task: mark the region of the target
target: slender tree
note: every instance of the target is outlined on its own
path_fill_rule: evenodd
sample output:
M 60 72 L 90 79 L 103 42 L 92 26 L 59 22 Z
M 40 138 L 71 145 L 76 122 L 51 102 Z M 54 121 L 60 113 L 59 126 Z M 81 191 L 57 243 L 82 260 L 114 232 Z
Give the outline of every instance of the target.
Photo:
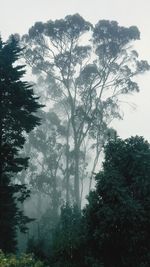
M 17 61 L 20 57 L 22 50 L 21 50 L 15 37 L 11 36 L 5 44 L 0 39 L 0 249 L 7 252 L 11 252 L 15 251 L 17 243 L 16 238 L 16 233 L 18 226 L 22 232 L 26 230 L 26 223 L 31 220 L 23 214 L 19 207 L 19 202 L 23 202 L 29 195 L 29 192 L 24 184 L 21 185 L 16 183 L 16 174 L 22 170 L 27 168 L 28 164 L 28 158 L 21 157 L 20 152 L 25 142 L 25 137 L 35 126 L 40 124 L 40 119 L 34 114 L 41 106 L 38 102 L 38 98 L 34 96 L 32 86 L 22 79 L 25 73 L 24 66 L 17 65 Z
M 28 170 L 28 182 L 33 194 L 35 193 L 39 199 L 39 205 L 37 205 L 37 213 L 39 218 L 43 213 L 38 211 L 41 211 L 42 204 L 41 195 L 48 199 L 48 205 L 55 215 L 57 217 L 60 204 L 60 200 L 62 196 L 64 189 L 64 172 L 63 159 L 64 153 L 66 149 L 63 143 L 63 139 L 65 134 L 66 129 L 62 126 L 58 117 L 55 113 L 51 111 L 47 112 L 42 111 L 39 114 L 42 121 L 42 125 L 30 133 L 28 140 L 25 147 L 27 150 L 30 146 L 30 153 L 31 157 L 30 164 Z M 24 152 L 27 153 L 27 151 Z

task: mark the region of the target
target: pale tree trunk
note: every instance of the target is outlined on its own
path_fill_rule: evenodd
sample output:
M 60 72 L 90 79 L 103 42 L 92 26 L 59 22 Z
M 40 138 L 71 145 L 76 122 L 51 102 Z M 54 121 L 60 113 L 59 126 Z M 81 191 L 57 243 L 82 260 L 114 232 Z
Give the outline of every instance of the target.
M 69 176 L 70 178 L 69 169 L 69 135 L 70 121 L 68 123 L 67 131 L 66 150 L 66 203 L 70 203 L 70 199 L 69 188 Z
M 79 154 L 80 150 L 77 144 L 76 139 L 75 141 L 75 145 L 74 149 L 75 157 L 75 166 L 74 181 L 74 189 L 75 201 L 79 209 L 81 208 L 80 190 L 80 184 L 79 169 Z

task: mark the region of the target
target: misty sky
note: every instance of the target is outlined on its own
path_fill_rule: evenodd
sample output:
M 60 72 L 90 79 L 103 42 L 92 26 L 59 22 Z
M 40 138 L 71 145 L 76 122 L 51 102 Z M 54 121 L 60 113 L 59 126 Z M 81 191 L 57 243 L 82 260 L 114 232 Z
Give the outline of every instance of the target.
M 137 25 L 141 33 L 141 40 L 135 45 L 142 59 L 146 59 L 150 62 L 150 0 L 23 0 L 0 0 L 0 30 L 3 40 L 6 40 L 10 34 L 15 33 L 23 34 L 27 32 L 30 27 L 37 21 L 46 21 L 50 19 L 54 20 L 58 18 L 64 18 L 65 15 L 78 13 L 93 24 L 102 19 L 117 20 L 121 26 L 126 26 Z M 140 76 L 138 79 L 141 91 L 136 95 L 128 97 L 128 102 L 136 104 L 136 110 L 134 110 L 127 104 L 123 104 L 124 116 L 124 120 L 120 122 L 117 121 L 112 124 L 118 131 L 119 135 L 124 138 L 137 134 L 143 136 L 150 141 L 150 125 L 149 121 L 150 111 L 150 72 L 145 75 Z

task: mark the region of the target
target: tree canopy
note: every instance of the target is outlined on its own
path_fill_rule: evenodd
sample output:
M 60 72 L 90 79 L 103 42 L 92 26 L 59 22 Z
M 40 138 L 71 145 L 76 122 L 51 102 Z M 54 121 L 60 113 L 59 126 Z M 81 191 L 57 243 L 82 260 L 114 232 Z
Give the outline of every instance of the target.
M 149 69 L 149 65 L 146 61 L 138 59 L 138 53 L 132 47 L 133 42 L 140 39 L 140 34 L 137 26 L 132 26 L 128 28 L 120 26 L 116 21 L 101 20 L 94 26 L 83 18 L 77 13 L 55 21 L 50 20 L 46 22 L 37 22 L 29 29 L 28 34 L 24 35 L 21 40 L 23 46 L 25 46 L 24 55 L 27 63 L 32 67 L 32 71 L 37 77 L 38 82 L 44 84 L 47 92 L 47 97 L 46 104 L 53 104 L 55 111 L 59 116 L 61 120 L 67 122 L 68 128 L 68 133 L 66 136 L 66 144 L 72 152 L 74 159 L 73 169 L 74 173 L 74 200 L 80 207 L 81 203 L 81 185 L 85 174 L 81 167 L 82 158 L 79 156 L 83 151 L 86 164 L 87 158 L 87 150 L 91 150 L 93 155 L 93 173 L 97 165 L 102 148 L 107 139 L 107 132 L 109 131 L 111 120 L 121 118 L 120 105 L 120 97 L 132 93 L 139 91 L 139 87 L 135 79 L 136 75 L 143 73 Z M 69 189 L 71 174 L 68 172 L 70 167 L 66 159 L 66 184 Z M 91 186 L 92 175 L 88 175 Z
M 103 169 L 96 177 L 96 189 L 90 193 L 88 199 L 89 203 L 84 211 L 88 247 L 90 254 L 94 259 L 108 267 L 125 267 L 129 266 L 134 267 L 149 266 L 150 262 L 150 231 L 149 227 L 150 223 L 150 144 L 141 137 L 136 136 L 125 140 L 118 138 L 114 141 L 111 141 L 105 148 L 105 160 L 103 164 Z

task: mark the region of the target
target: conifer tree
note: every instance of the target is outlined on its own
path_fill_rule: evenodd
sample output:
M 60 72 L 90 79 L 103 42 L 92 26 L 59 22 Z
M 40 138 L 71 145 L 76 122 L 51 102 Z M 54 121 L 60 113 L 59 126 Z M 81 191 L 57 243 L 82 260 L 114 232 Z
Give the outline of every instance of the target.
M 0 249 L 6 252 L 12 252 L 16 250 L 17 242 L 16 234 L 19 227 L 21 231 L 26 231 L 26 223 L 31 220 L 23 214 L 23 213 L 19 208 L 19 202 L 23 202 L 29 195 L 29 191 L 27 189 L 25 184 L 17 184 L 16 179 L 17 173 L 24 169 L 26 169 L 28 165 L 28 158 L 22 157 L 20 152 L 25 142 L 25 136 L 36 126 L 40 124 L 40 119 L 34 114 L 41 106 L 38 101 L 38 98 L 34 96 L 32 85 L 22 79 L 25 73 L 24 66 L 17 64 L 17 60 L 20 58 L 22 50 L 19 46 L 18 42 L 14 36 L 11 36 L 5 44 L 0 38 Z

